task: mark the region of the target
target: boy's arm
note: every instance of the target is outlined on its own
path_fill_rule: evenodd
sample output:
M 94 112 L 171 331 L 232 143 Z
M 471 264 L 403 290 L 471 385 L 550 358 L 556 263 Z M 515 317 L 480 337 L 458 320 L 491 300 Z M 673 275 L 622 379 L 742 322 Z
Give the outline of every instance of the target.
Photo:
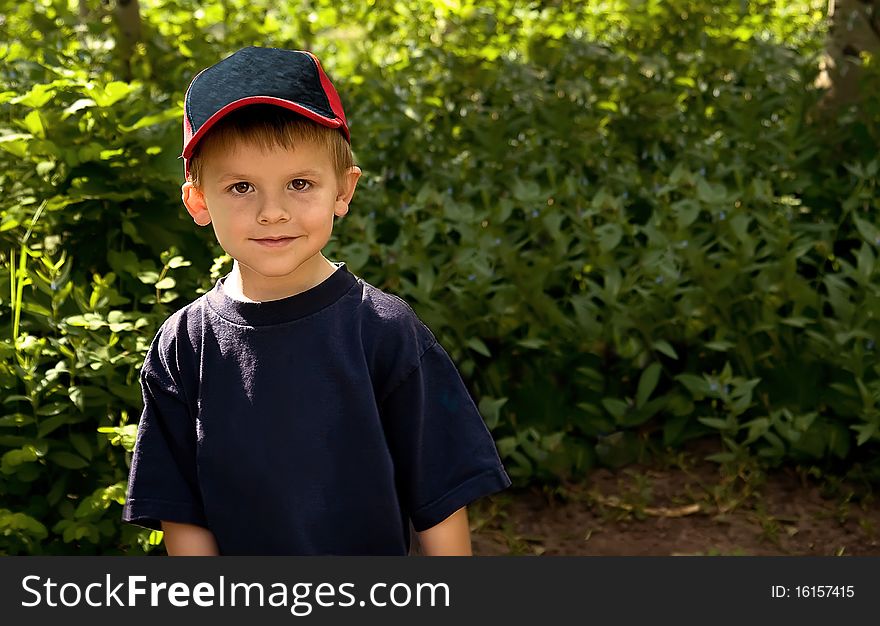
M 162 521 L 162 526 L 166 550 L 169 556 L 219 556 L 219 550 L 213 533 L 206 528 L 197 525 L 181 523 Z
M 471 540 L 466 507 L 462 507 L 443 521 L 429 529 L 417 533 L 423 554 L 427 556 L 472 556 Z

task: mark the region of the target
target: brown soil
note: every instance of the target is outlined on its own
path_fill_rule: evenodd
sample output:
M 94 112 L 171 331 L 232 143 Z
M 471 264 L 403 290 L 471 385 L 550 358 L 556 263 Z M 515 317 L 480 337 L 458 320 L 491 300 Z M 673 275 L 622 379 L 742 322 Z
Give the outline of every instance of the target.
M 747 555 L 880 556 L 880 505 L 868 486 L 831 479 L 820 482 L 805 473 L 788 468 L 766 473 L 753 465 L 723 472 L 716 463 L 702 461 L 705 450 L 681 454 L 671 463 L 631 466 L 622 470 L 594 469 L 585 482 L 551 488 L 513 489 L 477 501 L 468 506 L 475 555 L 582 555 L 605 556 Z

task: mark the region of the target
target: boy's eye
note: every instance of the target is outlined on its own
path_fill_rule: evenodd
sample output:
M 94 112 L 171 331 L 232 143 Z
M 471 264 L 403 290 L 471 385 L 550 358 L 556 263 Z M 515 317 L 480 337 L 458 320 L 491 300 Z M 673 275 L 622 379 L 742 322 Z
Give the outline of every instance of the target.
M 231 190 L 232 190 L 238 194 L 243 194 L 247 193 L 250 188 L 250 183 L 244 182 L 240 182 L 231 186 Z
M 301 179 L 293 179 L 290 184 L 292 188 L 298 191 L 302 191 L 308 188 L 310 184 L 307 180 Z

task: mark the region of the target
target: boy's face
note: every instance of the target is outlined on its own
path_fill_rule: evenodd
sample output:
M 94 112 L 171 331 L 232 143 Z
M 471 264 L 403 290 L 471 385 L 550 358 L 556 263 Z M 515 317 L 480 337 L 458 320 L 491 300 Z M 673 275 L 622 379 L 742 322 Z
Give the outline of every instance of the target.
M 327 150 L 309 142 L 300 142 L 293 150 L 277 147 L 264 151 L 258 146 L 240 141 L 234 150 L 226 152 L 216 150 L 204 155 L 199 189 L 189 182 L 182 186 L 183 201 L 196 223 L 203 226 L 211 222 L 220 246 L 238 262 L 243 283 L 249 285 L 254 292 L 279 293 L 292 292 L 313 286 L 315 275 L 327 269 L 320 253 L 330 238 L 334 216 L 345 216 L 361 172 L 354 166 L 339 181 Z

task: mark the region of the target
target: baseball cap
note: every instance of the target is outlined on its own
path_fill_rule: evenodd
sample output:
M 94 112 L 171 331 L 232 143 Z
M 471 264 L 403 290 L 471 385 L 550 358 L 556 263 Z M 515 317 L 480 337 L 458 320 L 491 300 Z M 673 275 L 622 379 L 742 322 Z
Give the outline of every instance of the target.
M 198 143 L 217 122 L 233 111 L 250 104 L 272 104 L 288 109 L 324 126 L 340 130 L 350 144 L 350 133 L 339 96 L 317 58 L 311 52 L 259 47 L 246 47 L 197 74 L 188 87 L 184 101 L 184 138 L 182 155 L 185 172 L 189 176 L 189 162 Z

